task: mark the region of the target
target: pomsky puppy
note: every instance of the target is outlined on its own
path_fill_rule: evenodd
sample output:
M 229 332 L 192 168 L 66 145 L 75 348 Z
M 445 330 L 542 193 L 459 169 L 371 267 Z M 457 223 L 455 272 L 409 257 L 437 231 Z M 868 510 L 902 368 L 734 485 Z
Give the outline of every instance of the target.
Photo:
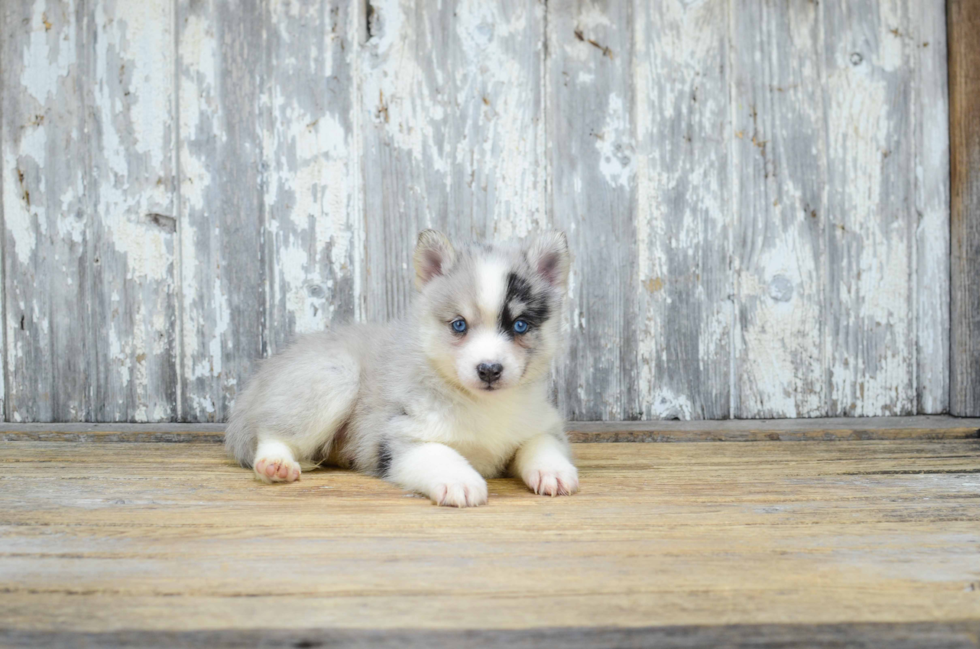
M 486 504 L 488 495 L 486 479 L 509 471 L 538 495 L 569 495 L 578 490 L 578 477 L 559 415 L 547 398 L 547 375 L 561 338 L 560 316 L 569 273 L 569 254 L 564 233 L 544 233 L 513 247 L 478 244 L 456 250 L 443 234 L 428 229 L 420 234 L 413 257 L 419 295 L 406 317 L 383 326 L 359 325 L 303 336 L 279 354 L 265 361 L 236 402 L 226 431 L 225 444 L 237 460 L 265 482 L 297 481 L 302 471 L 326 463 L 381 477 L 405 489 L 425 495 L 439 505 L 462 507 Z

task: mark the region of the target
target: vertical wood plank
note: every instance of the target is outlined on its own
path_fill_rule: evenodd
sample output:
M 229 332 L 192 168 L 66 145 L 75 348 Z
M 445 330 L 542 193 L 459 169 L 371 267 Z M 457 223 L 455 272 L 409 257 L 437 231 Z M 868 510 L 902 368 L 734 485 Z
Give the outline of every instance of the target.
M 138 3 L 117 2 L 93 5 L 92 22 L 95 66 L 92 91 L 95 121 L 90 130 L 98 140 L 88 143 L 93 185 L 98 188 L 98 203 L 91 208 L 94 221 L 95 307 L 94 329 L 98 378 L 95 400 L 97 420 L 167 421 L 176 418 L 176 294 L 174 278 L 175 234 L 175 150 L 173 11 L 171 0 L 149 0 Z
M 412 297 L 411 251 L 419 231 L 428 227 L 444 228 L 448 223 L 448 199 L 452 165 L 448 123 L 456 111 L 446 63 L 448 58 L 444 41 L 452 11 L 450 7 L 431 8 L 406 0 L 365 0 L 365 39 L 362 63 L 363 85 L 361 110 L 366 265 L 365 316 L 370 321 L 383 321 L 405 314 Z
M 451 179 L 446 229 L 461 240 L 506 240 L 548 227 L 546 187 L 546 141 L 544 103 L 544 40 L 545 3 L 540 0 L 496 0 L 492 2 L 470 0 L 453 4 L 454 18 L 450 27 L 448 61 L 443 65 L 454 87 L 453 117 L 449 123 L 452 144 Z
M 915 157 L 914 169 L 916 222 L 915 237 L 916 349 L 916 409 L 919 414 L 945 413 L 949 408 L 950 246 L 950 168 L 946 17 L 946 0 L 920 0 L 910 4 L 911 18 L 909 41 L 913 71 L 913 118 Z
M 636 0 L 633 4 L 633 41 L 635 45 L 633 75 L 637 148 L 637 209 L 636 222 L 638 253 L 639 400 L 643 418 L 666 419 L 727 418 L 730 414 L 730 371 L 732 303 L 729 264 L 732 219 L 731 150 L 732 135 L 729 99 L 729 5 L 723 2 L 691 4 L 673 0 Z M 590 231 L 603 226 L 601 221 L 593 218 Z
M 84 29 L 73 5 L 37 2 L 3 3 L 3 86 L 0 96 L 3 106 L 4 247 L 8 371 L 15 378 L 8 387 L 7 415 L 13 421 L 86 420 L 94 414 L 94 395 L 82 376 L 93 374 L 95 364 L 89 335 L 91 287 L 87 271 L 93 267 L 86 231 L 89 215 L 83 190 L 86 173 L 82 68 L 85 56 Z M 71 322 L 51 311 L 53 302 L 61 313 L 71 313 Z M 43 236 L 48 232 L 58 233 L 53 239 Z
M 419 230 L 434 226 L 463 241 L 523 236 L 545 222 L 544 140 L 542 86 L 543 5 L 525 0 L 468 1 L 435 5 L 404 0 L 371 1 L 367 6 L 363 63 L 362 120 L 366 255 L 365 309 L 368 320 L 383 320 L 404 314 L 412 295 L 411 253 Z
M 980 103 L 976 100 L 980 92 L 980 46 L 976 43 L 980 27 L 980 4 L 967 0 L 948 0 L 949 80 L 951 167 L 951 254 L 950 413 L 959 416 L 980 416 Z
M 825 48 L 825 81 L 823 90 L 828 123 L 828 216 L 827 229 L 828 307 L 829 416 L 906 415 L 916 411 L 914 273 L 915 199 L 909 23 L 908 5 L 903 0 L 825 0 L 821 6 Z
M 733 3 L 734 72 L 733 103 L 734 124 L 735 230 L 733 268 L 737 315 L 734 333 L 734 416 L 741 418 L 811 417 L 826 414 L 823 347 L 825 314 L 824 231 L 828 217 L 825 198 L 827 171 L 824 150 L 824 115 L 821 95 L 819 9 L 817 3 L 773 3 L 764 0 Z
M 548 3 L 548 126 L 551 179 L 550 206 L 555 226 L 567 232 L 574 259 L 569 286 L 570 348 L 566 362 L 557 375 L 558 398 L 567 418 L 581 420 L 604 419 L 637 419 L 641 413 L 638 391 L 637 262 L 636 226 L 634 221 L 636 150 L 634 135 L 632 83 L 633 52 L 630 4 L 619 2 L 592 2 L 585 0 L 553 0 Z
M 6 314 L 7 308 L 5 296 L 6 290 L 6 272 L 5 255 L 6 228 L 4 219 L 5 169 L 5 128 L 4 113 L 5 103 L 0 95 L 0 369 L 0 421 L 9 422 L 7 411 L 7 389 L 9 368 L 7 354 L 7 347 Z M 5 53 L 5 43 L 10 40 L 7 34 L 7 21 L 6 12 L 0 7 L 0 77 L 5 74 L 4 59 Z M 5 88 L 2 78 L 0 78 L 0 94 Z
M 181 418 L 188 421 L 221 421 L 226 418 L 237 391 L 266 350 L 265 331 L 267 304 L 263 234 L 264 230 L 261 115 L 260 102 L 265 74 L 264 10 L 258 1 L 233 2 L 229 0 L 178 0 L 178 66 L 180 141 L 180 264 L 182 303 Z
M 363 257 L 356 140 L 353 126 L 356 101 L 356 82 L 352 68 L 357 46 L 356 4 L 345 0 L 271 0 L 266 10 L 267 79 L 262 98 L 263 161 L 266 171 L 265 190 L 267 269 L 269 297 L 269 354 L 280 348 L 297 332 L 315 331 L 353 320 L 358 311 Z
M 6 305 L 6 354 L 10 376 L 8 414 L 13 421 L 156 421 L 173 419 L 176 384 L 174 318 L 174 119 L 171 107 L 173 55 L 170 2 L 163 0 L 134 4 L 39 1 L 3 3 L 2 14 L 4 73 L 0 93 L 3 109 L 4 274 Z

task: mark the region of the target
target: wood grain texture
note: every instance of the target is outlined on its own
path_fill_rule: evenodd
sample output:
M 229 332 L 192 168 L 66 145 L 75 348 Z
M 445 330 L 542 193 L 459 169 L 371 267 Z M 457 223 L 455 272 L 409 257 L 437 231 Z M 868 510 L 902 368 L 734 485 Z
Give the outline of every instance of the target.
M 171 5 L 167 0 L 153 0 L 138 4 L 94 5 L 78 2 L 5 2 L 0 10 L 2 25 L 2 161 L 4 225 L 3 274 L 7 381 L 6 418 L 15 421 L 165 421 L 176 417 L 174 242 L 175 120 L 173 110 L 173 41 Z
M 259 646 L 265 649 L 307 647 L 371 647 L 381 649 L 454 649 L 465 646 L 469 649 L 534 649 L 546 646 L 559 646 L 565 649 L 582 649 L 595 647 L 685 649 L 710 647 L 714 649 L 788 649 L 804 646 L 814 649 L 887 646 L 892 649 L 975 649 L 980 646 L 980 621 L 956 621 L 939 623 L 919 622 L 902 623 L 804 624 L 677 626 L 625 628 L 559 628 L 512 630 L 421 630 L 417 629 L 377 630 L 368 629 L 222 630 L 174 632 L 170 631 L 113 631 L 100 633 L 27 631 L 0 631 L 0 642 L 11 647 L 91 648 L 102 647 L 133 647 L 138 649 L 201 647 L 214 648 Z
M 414 292 L 411 255 L 419 230 L 431 227 L 440 229 L 459 241 L 519 237 L 545 225 L 545 185 L 542 77 L 544 5 L 534 2 L 508 0 L 490 3 L 473 1 L 436 5 L 400 0 L 371 1 L 362 60 L 363 87 L 361 104 L 367 269 L 365 304 L 368 320 L 383 320 L 403 315 Z
M 980 5 L 968 0 L 949 0 L 948 5 L 949 78 L 951 168 L 951 239 L 950 360 L 950 413 L 965 416 L 980 414 L 980 106 L 976 100 L 980 87 L 980 48 L 975 37 L 980 26 Z
M 554 372 L 556 400 L 569 420 L 694 419 L 941 413 L 980 414 L 977 294 L 972 263 L 980 254 L 973 204 L 977 150 L 972 128 L 972 4 L 951 2 L 952 48 L 955 196 L 954 239 L 950 241 L 945 9 L 943 0 L 878 0 L 807 2 L 500 0 L 434 4 L 397 0 L 154 0 L 146 3 L 13 0 L 2 4 L 0 174 L 4 418 L 14 421 L 223 421 L 257 360 L 279 349 L 296 333 L 403 314 L 412 296 L 410 255 L 418 229 L 435 226 L 458 238 L 506 239 L 553 227 L 567 230 L 573 254 L 568 350 Z
M 638 287 L 636 229 L 633 214 L 636 198 L 636 141 L 634 129 L 632 80 L 633 54 L 632 6 L 628 3 L 554 0 L 548 3 L 547 40 L 548 141 L 551 181 L 549 199 L 554 228 L 565 231 L 574 257 L 569 280 L 568 315 L 571 334 L 565 361 L 556 374 L 558 402 L 569 419 L 638 419 L 642 414 L 639 392 L 637 359 L 638 339 L 637 315 Z
M 950 407 L 950 260 L 950 155 L 946 20 L 946 0 L 929 0 L 910 3 L 911 21 L 909 39 L 913 68 L 913 119 L 915 155 L 915 250 L 916 378 L 917 412 L 921 414 L 947 412 Z
M 913 247 L 915 227 L 914 158 L 912 121 L 911 56 L 909 3 L 899 0 L 821 3 L 825 39 L 823 92 L 828 128 L 828 209 L 827 236 L 829 315 L 828 327 L 829 415 L 909 414 L 916 411 L 914 338 L 915 320 Z
M 650 2 L 643 0 L 632 3 L 632 36 L 635 46 L 632 83 L 636 133 L 636 203 L 638 370 L 639 411 L 644 419 L 720 419 L 732 416 L 731 334 L 732 314 L 730 260 L 732 183 L 730 150 L 729 5 L 725 3 L 686 3 L 673 0 Z
M 828 308 L 825 295 L 823 226 L 827 218 L 824 195 L 827 185 L 827 166 L 824 154 L 825 114 L 821 99 L 820 56 L 820 12 L 823 3 L 798 3 L 791 12 L 768 1 L 742 3 L 733 17 L 733 130 L 732 135 L 736 210 L 732 268 L 737 309 L 734 326 L 733 361 L 734 417 L 826 416 L 824 349 Z
M 622 442 L 744 442 L 767 441 L 851 441 L 916 439 L 933 440 L 956 439 L 980 439 L 980 420 L 939 415 L 912 417 L 792 419 L 766 420 L 685 421 L 661 420 L 618 422 L 567 422 L 566 429 L 570 442 L 577 443 Z M 78 424 L 0 423 L 0 441 L 49 441 L 103 443 L 222 443 L 224 431 L 224 424 Z
M 569 422 L 566 426 L 568 437 L 574 443 L 649 442 L 840 442 L 838 441 L 980 439 L 980 419 L 969 419 L 934 415 L 913 417 L 790 419 L 768 420 L 686 421 L 604 422 Z
M 583 490 L 573 498 L 538 498 L 512 479 L 490 481 L 490 506 L 464 511 L 434 507 L 376 479 L 341 471 L 313 471 L 293 485 L 264 486 L 226 459 L 218 446 L 179 444 L 78 444 L 11 442 L 0 445 L 0 629 L 25 632 L 188 631 L 330 629 L 513 629 L 755 624 L 939 623 L 980 617 L 980 519 L 978 441 L 918 441 L 817 443 L 576 445 Z
M 258 0 L 245 2 L 180 0 L 177 6 L 180 143 L 180 241 L 181 321 L 181 419 L 187 421 L 225 421 L 240 386 L 266 351 L 267 285 L 264 256 L 265 219 L 261 95 L 267 75 L 263 14 Z
M 266 250 L 268 294 L 267 333 L 269 353 L 277 351 L 297 332 L 311 332 L 354 320 L 359 313 L 363 263 L 358 158 L 354 128 L 357 85 L 353 69 L 359 22 L 352 2 L 305 0 L 269 3 L 264 7 L 266 74 L 261 100 L 265 221 L 263 228 Z

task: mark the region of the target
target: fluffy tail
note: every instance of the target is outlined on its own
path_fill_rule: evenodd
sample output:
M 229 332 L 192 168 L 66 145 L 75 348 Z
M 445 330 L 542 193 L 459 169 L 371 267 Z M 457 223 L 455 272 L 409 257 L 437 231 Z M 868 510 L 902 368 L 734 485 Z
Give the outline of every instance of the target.
M 245 417 L 240 409 L 233 409 L 225 430 L 224 444 L 227 452 L 236 459 L 242 467 L 251 468 L 254 462 L 257 445 L 257 435 L 255 430 L 250 430 Z

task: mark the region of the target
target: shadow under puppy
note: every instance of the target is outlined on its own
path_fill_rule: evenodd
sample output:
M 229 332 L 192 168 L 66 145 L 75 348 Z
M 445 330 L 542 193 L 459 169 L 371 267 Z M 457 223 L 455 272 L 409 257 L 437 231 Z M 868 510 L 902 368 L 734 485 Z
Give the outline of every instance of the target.
M 326 463 L 381 477 L 405 489 L 424 494 L 437 504 L 460 507 L 486 504 L 488 496 L 486 480 L 509 470 L 536 493 L 552 496 L 571 494 L 578 490 L 578 479 L 558 412 L 547 400 L 547 374 L 561 338 L 560 316 L 568 279 L 569 255 L 564 233 L 544 233 L 513 247 L 477 244 L 456 251 L 444 235 L 428 229 L 420 234 L 413 258 L 419 294 L 406 317 L 384 325 L 357 325 L 303 336 L 279 354 L 265 361 L 236 402 L 226 433 L 226 447 L 243 466 L 253 468 L 256 476 L 267 482 L 297 481 L 303 469 Z

